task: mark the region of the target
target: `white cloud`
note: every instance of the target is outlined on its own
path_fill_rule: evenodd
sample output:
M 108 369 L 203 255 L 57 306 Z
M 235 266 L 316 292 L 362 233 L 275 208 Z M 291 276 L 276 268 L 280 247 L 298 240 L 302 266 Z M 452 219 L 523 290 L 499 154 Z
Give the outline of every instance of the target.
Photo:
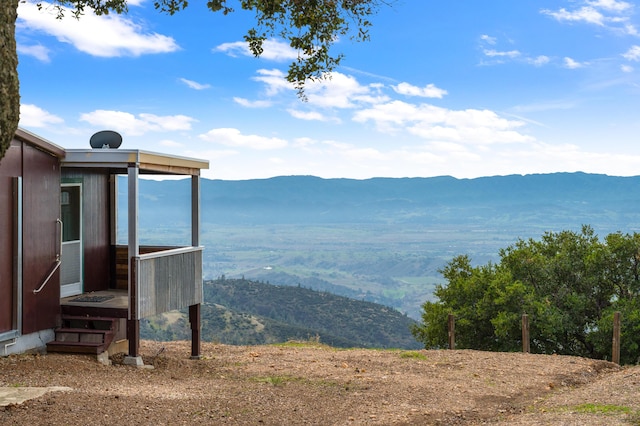
M 250 108 L 264 108 L 272 106 L 272 102 L 267 100 L 259 100 L 251 101 L 247 99 L 238 97 L 234 97 L 233 100 L 237 103 L 245 107 Z
M 621 71 L 627 73 L 633 72 L 634 70 L 634 68 L 628 65 L 621 65 Z
M 531 58 L 527 59 L 527 63 L 528 62 L 535 66 L 539 67 L 545 65 L 550 62 L 550 58 L 549 57 L 544 55 L 541 55 L 535 58 Z
M 570 10 L 563 8 L 556 10 L 543 9 L 540 13 L 550 16 L 560 22 L 579 23 L 585 23 L 607 28 L 630 35 L 637 35 L 638 32 L 634 25 L 629 22 L 631 13 L 633 12 L 633 5 L 627 2 L 614 0 L 596 0 L 594 1 L 582 1 L 582 5 Z
M 17 52 L 22 55 L 31 56 L 39 60 L 39 61 L 47 63 L 50 62 L 49 49 L 44 46 L 40 44 L 32 45 L 26 45 L 18 43 L 17 46 Z
M 480 60 L 482 65 L 490 65 L 501 64 L 510 61 L 517 61 L 539 67 L 543 66 L 550 62 L 550 58 L 544 55 L 540 55 L 536 57 L 532 57 L 516 49 L 505 50 L 494 48 L 498 43 L 498 39 L 484 35 L 480 37 L 481 43 L 481 49 L 485 59 Z M 510 40 L 508 40 L 509 45 L 514 43 Z
M 438 88 L 433 84 L 429 84 L 422 88 L 415 86 L 405 82 L 403 82 L 395 86 L 391 86 L 397 93 L 409 96 L 416 96 L 430 98 L 441 98 L 448 93 L 446 90 Z
M 179 47 L 173 38 L 159 34 L 147 32 L 143 27 L 130 19 L 116 14 L 103 16 L 96 16 L 91 13 L 87 13 L 79 20 L 72 17 L 70 12 L 62 19 L 56 19 L 56 13 L 53 7 L 48 2 L 42 2 L 42 10 L 38 10 L 35 3 L 20 3 L 18 10 L 18 16 L 17 31 L 24 32 L 32 31 L 41 32 L 56 37 L 58 41 L 70 44 L 80 51 L 95 56 L 103 57 L 138 56 L 147 54 L 166 53 L 176 51 Z
M 333 108 L 342 109 L 353 108 L 363 104 L 374 104 L 388 101 L 389 97 L 382 93 L 384 85 L 376 83 L 369 85 L 361 85 L 354 77 L 337 72 L 327 74 L 322 78 L 305 82 L 304 93 L 307 99 L 306 105 L 311 108 Z M 271 97 L 286 92 L 293 94 L 295 90 L 294 86 L 286 80 L 285 75 L 280 69 L 260 69 L 252 79 L 265 84 L 264 95 Z M 251 101 L 244 98 L 235 97 L 235 102 L 247 107 L 262 107 L 271 106 L 272 102 L 264 101 Z M 296 112 L 298 118 L 302 118 L 302 113 Z
M 578 62 L 573 59 L 569 57 L 565 57 L 563 60 L 564 67 L 570 69 L 575 69 L 583 67 L 583 63 Z
M 621 55 L 627 60 L 636 62 L 640 60 L 640 46 L 636 45 L 633 45 L 627 52 Z
M 143 113 L 136 116 L 130 113 L 119 111 L 101 110 L 97 110 L 92 112 L 81 114 L 80 120 L 84 121 L 96 126 L 117 130 L 129 135 L 141 135 L 150 132 L 162 132 L 186 130 L 190 130 L 193 122 L 198 121 L 193 118 L 184 115 L 164 116 L 159 116 L 152 114 Z
M 517 129 L 524 126 L 524 122 L 505 119 L 492 111 L 471 109 L 463 110 L 451 110 L 427 104 L 414 105 L 398 101 L 393 101 L 356 112 L 353 119 L 357 122 L 373 121 L 380 132 L 400 132 L 404 131 L 430 141 L 443 141 L 470 144 L 518 143 L 532 141 L 531 137 L 517 132 Z
M 320 113 L 316 111 L 311 111 L 305 112 L 297 110 L 291 109 L 286 110 L 292 117 L 303 120 L 314 121 L 312 120 L 319 121 L 327 121 L 326 117 Z
M 550 16 L 559 21 L 580 22 L 584 22 L 602 26 L 604 25 L 604 16 L 593 7 L 583 7 L 573 11 L 567 11 L 564 7 L 556 11 L 547 10 L 549 9 L 542 10 L 542 13 Z
M 208 84 L 203 84 L 184 78 L 180 78 L 179 80 L 190 88 L 194 89 L 195 90 L 202 90 L 209 89 L 211 86 Z
M 378 96 L 379 87 L 365 86 L 361 85 L 353 76 L 349 76 L 338 72 L 333 72 L 322 79 L 310 82 L 305 85 L 305 93 L 308 98 L 309 105 L 324 108 L 337 108 L 341 109 L 354 107 L 358 104 L 366 103 L 364 104 L 376 103 L 387 99 L 388 98 Z
M 521 54 L 518 50 L 504 51 L 499 51 L 492 49 L 485 49 L 484 52 L 485 55 L 492 58 L 497 57 L 503 57 L 514 58 L 520 56 Z
M 369 105 L 388 101 L 389 97 L 383 94 L 384 85 L 376 83 L 368 85 L 361 85 L 354 77 L 337 72 L 326 74 L 324 78 L 306 82 L 304 91 L 308 102 L 305 104 L 311 108 L 333 108 L 342 109 L 353 108 L 364 104 Z M 251 78 L 264 84 L 266 96 L 273 96 L 286 91 L 293 94 L 294 90 L 293 85 L 286 81 L 284 73 L 277 69 L 268 70 L 262 69 L 257 71 L 258 76 Z M 260 104 L 256 105 L 252 102 L 243 98 L 233 98 L 236 102 L 248 107 L 257 106 L 270 106 L 270 104 Z M 434 94 L 442 89 L 432 88 Z
M 481 35 L 480 39 L 484 42 L 491 45 L 495 45 L 497 43 L 497 39 L 488 35 Z
M 610 11 L 616 12 L 618 13 L 623 12 L 632 8 L 631 4 L 627 2 L 614 0 L 597 0 L 595 1 L 587 1 L 588 4 L 594 7 L 599 8 Z
M 45 127 L 52 124 L 60 124 L 64 122 L 63 119 L 33 104 L 20 104 L 20 119 L 19 124 L 21 127 L 38 128 Z
M 238 129 L 230 128 L 213 129 L 206 133 L 199 136 L 202 140 L 236 148 L 248 148 L 258 150 L 270 150 L 283 148 L 288 145 L 287 141 L 279 138 L 271 137 L 272 138 L 256 135 L 243 135 Z
M 277 69 L 273 69 L 269 70 L 265 69 L 261 69 L 257 71 L 259 76 L 253 78 L 253 80 L 261 82 L 266 85 L 266 93 L 268 96 L 272 96 L 284 91 L 294 91 L 294 86 L 286 80 L 284 73 Z
M 268 60 L 280 62 L 285 61 L 291 61 L 298 58 L 298 53 L 286 43 L 282 41 L 271 39 L 263 41 L 263 52 L 260 57 Z M 244 56 L 254 57 L 253 53 L 249 49 L 247 42 L 243 41 L 239 41 L 237 42 L 224 43 L 212 49 L 215 52 L 221 52 L 233 57 Z

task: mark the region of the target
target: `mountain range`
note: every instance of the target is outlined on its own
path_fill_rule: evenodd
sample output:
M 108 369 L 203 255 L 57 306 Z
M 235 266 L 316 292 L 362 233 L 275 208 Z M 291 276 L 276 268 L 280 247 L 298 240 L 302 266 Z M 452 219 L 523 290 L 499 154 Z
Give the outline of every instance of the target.
M 428 178 L 376 178 L 364 180 L 342 179 L 325 179 L 309 176 L 289 176 L 244 181 L 202 180 L 202 223 L 242 225 L 264 224 L 397 223 L 412 223 L 424 225 L 445 224 L 488 224 L 503 223 L 511 227 L 538 223 L 536 215 L 543 215 L 545 224 L 574 226 L 577 217 L 596 227 L 627 226 L 637 218 L 639 204 L 640 176 L 622 177 L 581 173 L 556 173 L 550 174 L 498 176 L 472 179 L 457 179 L 449 176 Z M 141 201 L 140 211 L 158 212 L 188 219 L 183 207 L 189 206 L 188 181 L 159 181 L 145 180 L 140 183 Z

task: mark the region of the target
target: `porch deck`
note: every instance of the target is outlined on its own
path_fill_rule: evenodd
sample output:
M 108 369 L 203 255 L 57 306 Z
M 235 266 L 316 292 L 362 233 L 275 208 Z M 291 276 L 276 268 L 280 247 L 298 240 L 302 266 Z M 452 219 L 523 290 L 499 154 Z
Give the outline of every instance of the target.
M 72 296 L 64 298 L 60 300 L 62 314 L 71 315 L 83 315 L 118 318 L 127 318 L 128 314 L 128 290 L 114 290 L 99 291 Z

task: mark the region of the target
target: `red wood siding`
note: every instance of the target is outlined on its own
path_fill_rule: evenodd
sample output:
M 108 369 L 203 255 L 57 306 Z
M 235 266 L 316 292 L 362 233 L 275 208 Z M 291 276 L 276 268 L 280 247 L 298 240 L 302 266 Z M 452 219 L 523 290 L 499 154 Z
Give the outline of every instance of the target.
M 13 191 L 13 178 L 22 175 L 21 164 L 21 144 L 14 141 L 0 162 L 0 333 L 13 330 L 13 318 L 15 314 L 13 301 L 15 296 L 15 278 L 13 269 L 14 255 L 14 243 L 13 243 L 15 224 L 13 219 L 15 210 Z
M 32 291 L 40 286 L 52 269 L 59 244 L 58 227 L 56 221 L 60 215 L 60 168 L 59 159 L 27 144 L 23 144 L 23 292 L 23 334 L 55 327 L 60 310 L 60 281 L 58 269 L 41 293 L 35 294 Z
M 62 181 L 69 179 L 76 181 L 81 180 L 82 184 L 83 207 L 83 234 L 84 292 L 89 292 L 109 289 L 111 280 L 111 257 L 109 223 L 110 204 L 109 199 L 109 178 L 108 174 L 92 171 L 62 170 Z

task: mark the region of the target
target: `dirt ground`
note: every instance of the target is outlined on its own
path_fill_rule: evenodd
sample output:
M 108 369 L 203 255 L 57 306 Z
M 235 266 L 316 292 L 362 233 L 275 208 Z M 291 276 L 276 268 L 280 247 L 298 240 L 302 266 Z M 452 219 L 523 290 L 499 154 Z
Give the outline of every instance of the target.
M 491 424 L 528 425 L 640 425 L 640 367 L 621 368 L 611 363 L 574 357 L 468 351 L 340 350 L 310 343 L 292 343 L 280 346 L 232 346 L 203 343 L 203 360 L 189 360 L 190 342 L 143 342 L 141 350 L 146 364 L 152 364 L 154 369 L 119 365 L 122 357 L 116 356 L 112 366 L 100 365 L 94 357 L 77 355 L 25 355 L 0 358 L 0 386 L 67 386 L 71 391 L 50 393 L 22 404 L 0 408 L 0 425 L 195 425 L 468 425 Z

